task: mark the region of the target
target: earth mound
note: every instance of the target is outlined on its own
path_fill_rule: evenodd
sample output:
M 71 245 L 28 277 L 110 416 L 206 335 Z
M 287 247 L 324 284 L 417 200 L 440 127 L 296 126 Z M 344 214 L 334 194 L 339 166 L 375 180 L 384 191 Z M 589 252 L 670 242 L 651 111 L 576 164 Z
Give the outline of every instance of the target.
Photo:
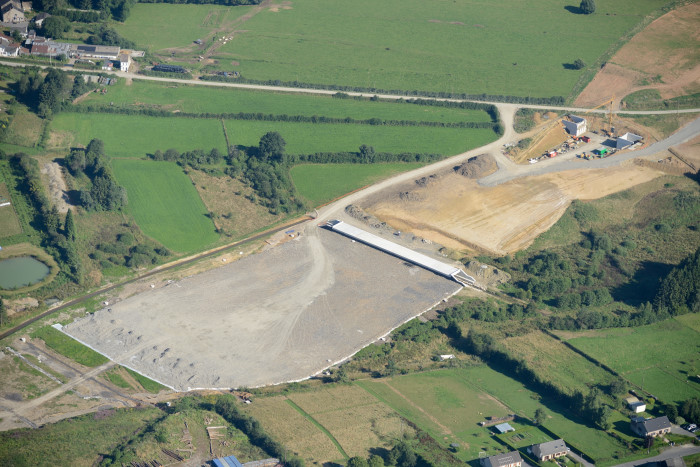
M 483 154 L 471 158 L 454 169 L 456 173 L 468 178 L 476 179 L 484 177 L 496 171 L 498 167 L 494 158 L 488 154 Z

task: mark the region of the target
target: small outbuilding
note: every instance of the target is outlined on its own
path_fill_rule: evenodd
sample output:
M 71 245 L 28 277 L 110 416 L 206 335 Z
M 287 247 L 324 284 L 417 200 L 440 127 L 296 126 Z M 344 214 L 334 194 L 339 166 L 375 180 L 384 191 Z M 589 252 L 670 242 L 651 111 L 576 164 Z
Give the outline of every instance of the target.
M 495 426 L 496 432 L 497 430 L 499 434 L 507 433 L 508 432 L 515 431 L 515 429 L 508 423 L 502 423 Z
M 637 402 L 632 402 L 628 404 L 629 409 L 635 413 L 640 413 L 645 412 L 646 408 L 646 404 L 645 403 L 640 401 L 635 401 Z

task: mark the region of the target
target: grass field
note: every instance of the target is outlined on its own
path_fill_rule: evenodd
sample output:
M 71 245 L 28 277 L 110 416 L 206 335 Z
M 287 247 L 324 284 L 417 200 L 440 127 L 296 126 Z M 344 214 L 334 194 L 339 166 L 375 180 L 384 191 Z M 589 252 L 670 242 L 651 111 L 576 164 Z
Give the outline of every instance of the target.
M 395 174 L 417 168 L 423 165 L 418 163 L 388 163 L 384 164 L 303 164 L 294 166 L 290 172 L 293 182 L 299 194 L 313 206 L 317 206 L 356 189 L 376 182 Z
M 75 340 L 50 326 L 46 326 L 37 330 L 31 334 L 31 337 L 42 339 L 48 347 L 52 349 L 58 353 L 67 357 L 86 367 L 96 367 L 108 362 L 107 358 L 100 354 L 81 344 Z
M 362 144 L 372 145 L 377 152 L 403 153 L 401 152 L 442 154 L 446 156 L 458 154 L 494 141 L 499 136 L 491 129 L 473 129 L 389 126 L 342 124 L 324 124 L 235 120 L 225 120 L 229 141 L 233 144 L 248 146 L 257 146 L 260 139 L 267 132 L 278 131 L 287 142 L 286 149 L 287 154 L 312 154 L 318 152 L 341 152 L 345 151 L 356 152 Z
M 488 430 L 476 424 L 490 416 L 502 417 L 511 412 L 508 408 L 484 392 L 470 384 L 459 372 L 449 370 L 413 374 L 377 381 L 361 381 L 357 384 L 387 404 L 399 413 L 427 432 L 445 447 L 456 442 L 462 447 L 457 455 L 461 460 L 468 460 L 478 457 L 481 450 L 491 455 L 502 451 L 502 446 L 491 437 Z
M 22 106 L 17 106 L 17 108 L 11 122 L 4 135 L 2 142 L 25 147 L 34 147 L 38 141 L 42 132 L 43 122 L 36 114 L 30 112 Z
M 144 47 L 156 51 L 166 48 L 181 47 L 191 45 L 197 39 L 204 39 L 214 31 L 248 12 L 251 7 L 241 6 L 234 7 L 213 5 L 200 6 L 196 5 L 144 4 L 138 3 L 133 5 L 128 20 L 124 23 L 117 23 L 115 27 L 119 34 L 135 42 L 140 47 Z M 158 34 L 153 34 L 152 28 L 156 24 L 168 25 L 160 28 Z
M 8 466 L 33 465 L 69 465 L 79 467 L 87 467 L 97 464 L 99 455 L 108 452 L 118 443 L 129 437 L 146 424 L 163 415 L 157 408 L 146 408 L 144 409 L 119 409 L 105 417 L 98 418 L 93 413 L 45 425 L 37 429 L 20 429 L 0 433 L 0 465 Z
M 119 159 L 112 162 L 116 178 L 120 184 L 126 187 L 129 202 L 127 208 L 145 234 L 149 236 L 176 252 L 188 252 L 200 249 L 215 242 L 218 238 L 211 220 L 206 217 L 207 211 L 191 181 L 176 164 L 169 162 L 161 162 L 125 159 Z
M 0 207 L 0 238 L 22 233 L 22 229 L 12 204 Z M 6 185 L 0 177 L 0 204 L 7 202 L 11 202 L 10 195 Z
M 530 391 L 517 381 L 486 366 L 481 366 L 464 370 L 457 370 L 466 381 L 492 395 L 505 404 L 514 409 L 517 414 L 532 418 L 537 408 L 543 408 L 549 414 L 544 426 L 565 439 L 569 443 L 583 450 L 595 459 L 602 459 L 611 458 L 613 454 L 624 449 L 614 439 L 598 429 L 579 424 L 567 418 L 560 412 L 561 408 L 551 404 L 545 406 L 540 402 L 541 396 Z
M 368 0 L 349 2 L 318 0 L 297 0 L 291 8 L 261 12 L 242 25 L 245 32 L 238 34 L 218 51 L 216 56 L 223 64 L 235 59 L 240 65 L 227 67 L 241 72 L 244 77 L 410 90 L 425 89 L 443 91 L 542 96 L 567 95 L 583 72 L 567 69 L 563 66 L 579 58 L 590 65 L 624 34 L 655 9 L 670 2 L 666 0 L 599 0 L 595 15 L 574 14 L 566 9 L 567 4 L 557 0 L 543 0 L 536 3 L 507 0 L 488 4 L 460 1 L 441 3 L 438 10 L 434 4 L 416 0 L 392 0 L 379 3 Z M 560 46 L 575 41 L 576 49 Z
M 260 421 L 265 430 L 285 445 L 291 452 L 304 458 L 307 462 L 316 461 L 320 462 L 344 459 L 341 454 L 328 436 L 321 431 L 311 422 L 289 404 L 284 396 L 275 397 L 257 398 L 254 403 L 245 407 L 245 411 Z
M 136 80 L 127 85 L 123 80 L 114 86 L 110 86 L 108 94 L 91 93 L 80 105 L 96 104 L 124 106 L 128 108 L 158 108 L 166 110 L 199 113 L 231 113 L 246 112 L 266 114 L 286 115 L 323 116 L 336 118 L 371 119 L 452 122 L 488 122 L 492 119 L 486 112 L 479 110 L 471 110 L 401 103 L 350 99 L 341 99 L 324 96 L 267 92 L 217 87 L 185 85 Z
M 605 384 L 614 377 L 598 366 L 592 363 L 560 342 L 540 332 L 533 332 L 519 336 L 506 338 L 502 341 L 509 353 L 518 359 L 523 361 L 544 380 L 549 381 L 563 389 L 566 393 L 571 394 L 577 390 L 585 394 L 593 387 L 599 384 Z
M 146 377 L 127 368 L 124 369 L 147 391 L 156 394 L 166 387 Z
M 590 331 L 575 334 L 567 340 L 572 345 L 616 370 L 632 382 L 666 402 L 679 402 L 688 398 L 700 396 L 700 382 L 690 378 L 700 372 L 700 334 L 695 328 L 700 322 L 698 315 L 690 315 L 679 320 L 673 319 L 651 325 L 639 327 Z
M 164 151 L 172 147 L 182 152 L 195 149 L 209 150 L 215 147 L 225 154 L 227 149 L 221 122 L 215 119 L 200 119 L 149 117 L 130 115 L 62 113 L 55 117 L 51 125 L 52 135 L 48 146 L 66 148 L 79 144 L 86 146 L 94 137 L 104 141 L 106 154 L 113 157 L 128 157 L 141 158 L 158 150 Z

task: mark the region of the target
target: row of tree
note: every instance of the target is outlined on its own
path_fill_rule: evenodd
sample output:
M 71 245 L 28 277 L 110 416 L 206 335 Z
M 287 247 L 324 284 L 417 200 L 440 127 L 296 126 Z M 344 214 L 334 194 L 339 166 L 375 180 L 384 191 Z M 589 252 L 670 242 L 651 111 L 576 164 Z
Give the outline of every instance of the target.
M 485 129 L 492 129 L 497 132 L 501 131 L 501 125 L 497 122 L 449 122 L 402 120 L 389 120 L 377 118 L 363 119 L 356 119 L 349 117 L 340 118 L 323 116 L 316 116 L 277 114 L 268 114 L 247 112 L 229 113 L 214 113 L 208 112 L 202 113 L 180 112 L 175 113 L 162 109 L 144 109 L 97 105 L 78 105 L 71 107 L 71 110 L 80 113 L 91 112 L 124 114 L 129 115 L 143 115 L 159 117 L 203 118 L 241 120 L 292 122 L 297 123 L 350 124 L 380 126 L 404 126 Z M 163 72 L 150 72 L 156 76 L 163 74 Z

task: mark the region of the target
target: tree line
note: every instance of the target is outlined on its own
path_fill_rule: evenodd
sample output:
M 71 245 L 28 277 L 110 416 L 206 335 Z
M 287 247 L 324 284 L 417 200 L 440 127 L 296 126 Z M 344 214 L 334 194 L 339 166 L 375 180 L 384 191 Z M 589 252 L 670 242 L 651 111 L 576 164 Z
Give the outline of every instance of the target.
M 70 110 L 80 113 L 109 113 L 131 115 L 143 115 L 155 117 L 209 118 L 239 120 L 272 121 L 303 123 L 350 124 L 380 126 L 404 126 L 452 128 L 491 129 L 498 133 L 502 129 L 499 122 L 446 122 L 403 120 L 389 120 L 377 118 L 363 119 L 356 119 L 349 117 L 340 118 L 336 117 L 277 114 L 268 114 L 249 112 L 227 113 L 217 113 L 205 112 L 201 113 L 183 112 L 174 112 L 162 109 L 140 109 L 99 105 L 70 105 Z M 164 72 L 149 72 L 157 75 Z

